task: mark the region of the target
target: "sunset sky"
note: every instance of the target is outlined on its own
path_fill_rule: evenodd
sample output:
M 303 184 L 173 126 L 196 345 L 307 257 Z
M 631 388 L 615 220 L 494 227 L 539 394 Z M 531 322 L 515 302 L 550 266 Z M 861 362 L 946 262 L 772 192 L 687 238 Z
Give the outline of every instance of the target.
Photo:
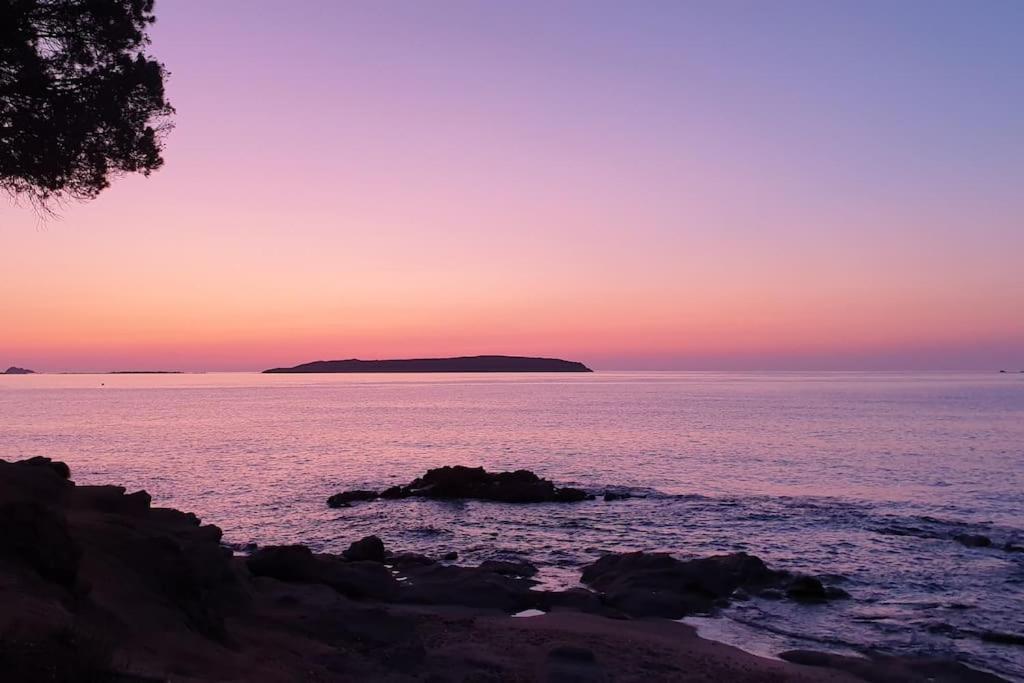
M 40 370 L 247 370 L 328 358 L 369 358 L 490 353 L 561 356 L 604 369 L 1024 368 L 1024 1 L 969 2 L 321 2 L 158 0 L 151 52 L 171 70 L 168 89 L 177 113 L 161 170 L 148 178 L 122 178 L 92 203 L 64 205 L 60 219 L 43 223 L 33 211 L 0 197 L 0 366 L 21 365 Z

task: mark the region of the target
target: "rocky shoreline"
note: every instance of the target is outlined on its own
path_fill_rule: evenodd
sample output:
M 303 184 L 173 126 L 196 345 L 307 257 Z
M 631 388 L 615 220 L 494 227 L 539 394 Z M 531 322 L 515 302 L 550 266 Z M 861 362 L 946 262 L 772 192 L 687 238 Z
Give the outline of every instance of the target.
M 66 465 L 40 457 L 18 462 L 0 462 L 0 671 L 17 681 L 351 681 L 600 681 L 604 680 L 855 681 L 1001 681 L 958 663 L 873 656 L 858 658 L 798 650 L 773 661 L 697 637 L 693 629 L 672 620 L 688 614 L 711 613 L 731 600 L 754 594 L 785 600 L 823 602 L 850 597 L 821 579 L 772 569 L 752 554 L 738 553 L 686 560 L 659 553 L 608 554 L 581 570 L 583 587 L 564 591 L 536 590 L 530 563 L 491 561 L 472 567 L 456 564 L 457 557 L 433 558 L 390 550 L 375 536 L 358 539 L 342 554 L 316 553 L 301 545 L 256 548 L 245 557 L 223 546 L 220 529 L 182 511 L 152 507 L 149 495 L 115 486 L 75 486 Z M 516 473 L 513 484 L 539 486 L 533 478 Z M 528 609 L 543 616 L 511 618 Z

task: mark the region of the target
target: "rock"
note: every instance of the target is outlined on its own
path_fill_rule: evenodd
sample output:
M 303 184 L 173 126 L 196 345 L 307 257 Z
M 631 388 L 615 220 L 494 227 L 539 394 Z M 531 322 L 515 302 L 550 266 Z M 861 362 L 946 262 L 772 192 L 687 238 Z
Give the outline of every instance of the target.
M 512 614 L 536 606 L 540 595 L 530 590 L 531 582 L 525 579 L 513 577 L 473 568 L 439 564 L 425 566 L 413 566 L 404 571 L 409 580 L 401 585 L 400 600 L 411 603 L 435 605 L 455 605 L 482 608 L 496 608 Z
M 271 546 L 262 548 L 245 560 L 250 572 L 257 576 L 264 576 L 287 582 L 318 583 L 328 585 L 344 595 L 355 598 L 391 599 L 399 589 L 397 582 L 386 567 L 380 563 L 355 560 L 343 561 L 331 555 L 315 555 L 305 545 L 286 546 Z
M 800 576 L 793 579 L 786 588 L 786 595 L 792 599 L 803 602 L 825 602 L 828 598 L 827 593 L 825 588 L 821 581 L 811 576 Z
M 284 581 L 315 582 L 319 579 L 320 571 L 312 552 L 306 545 L 287 545 L 285 546 L 266 546 L 259 549 L 247 558 L 246 563 L 250 572 L 257 576 L 267 576 Z
M 683 561 L 664 553 L 636 552 L 606 555 L 584 568 L 581 581 L 591 587 L 602 592 L 606 603 L 632 616 L 660 616 L 676 618 L 695 612 L 707 612 L 728 603 L 733 593 L 741 589 L 769 598 L 783 598 L 779 589 L 784 589 L 789 598 L 805 601 L 823 601 L 846 593 L 838 589 L 832 594 L 814 577 L 793 577 L 788 572 L 772 570 L 757 557 L 742 552 Z
M 1018 553 L 1024 553 L 1024 546 L 1015 543 L 1011 541 L 1006 541 L 1003 546 L 1003 550 L 1007 552 Z
M 6 369 L 3 374 L 14 375 L 22 375 L 35 374 L 35 371 L 29 369 L 13 366 Z
M 626 492 L 622 492 L 606 491 L 603 496 L 603 499 L 607 502 L 617 501 L 632 498 L 632 494 Z
M 380 493 L 380 497 L 386 499 L 398 499 L 408 497 L 413 494 L 404 487 L 400 486 L 392 486 Z
M 994 643 L 1014 645 L 1020 645 L 1024 646 L 1024 635 L 1019 634 L 991 631 L 981 632 L 980 636 L 983 641 Z
M 968 547 L 990 547 L 992 543 L 991 539 L 986 536 L 978 534 L 957 534 L 954 538 L 954 540 Z
M 457 560 L 459 556 L 456 551 L 449 551 L 442 556 L 442 560 L 447 561 L 453 561 Z
M 479 565 L 479 569 L 482 571 L 511 576 L 533 577 L 539 571 L 535 566 L 528 562 L 523 561 L 517 562 L 513 561 L 493 560 L 487 560 Z
M 14 560 L 30 567 L 42 577 L 68 587 L 72 586 L 76 579 L 81 551 L 71 536 L 64 516 L 46 505 L 30 501 L 19 501 L 0 505 L 0 559 Z
M 38 456 L 37 456 L 14 463 L 23 466 L 30 466 L 45 467 L 51 469 L 61 478 L 65 480 L 70 480 L 70 468 L 66 463 L 59 461 L 54 461 L 49 458 Z
M 436 564 L 435 560 L 422 554 L 414 553 L 400 553 L 388 557 L 387 562 L 397 568 L 401 568 L 411 566 L 418 566 Z
M 348 506 L 351 502 L 367 501 L 376 499 L 380 496 L 376 491 L 362 490 L 354 490 L 340 493 L 333 495 L 328 498 L 328 506 L 334 508 Z
M 475 499 L 510 503 L 577 502 L 594 498 L 585 491 L 570 487 L 561 488 L 527 470 L 494 473 L 488 472 L 481 467 L 447 466 L 429 470 L 422 476 L 403 486 L 393 486 L 379 493 L 372 491 L 350 491 L 336 494 L 328 499 L 328 504 L 333 507 L 339 507 L 351 502 L 379 498 L 391 500 L 416 496 L 437 499 Z
M 350 546 L 343 554 L 345 558 L 351 561 L 361 561 L 382 562 L 386 559 L 387 555 L 384 545 L 380 538 L 374 535 L 371 535 L 354 542 Z

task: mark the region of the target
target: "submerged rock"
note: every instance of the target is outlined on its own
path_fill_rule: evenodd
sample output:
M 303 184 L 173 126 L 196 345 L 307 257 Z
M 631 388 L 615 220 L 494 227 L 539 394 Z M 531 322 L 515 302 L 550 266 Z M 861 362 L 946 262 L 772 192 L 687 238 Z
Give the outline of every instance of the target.
M 376 491 L 360 490 L 354 490 L 335 494 L 328 498 L 328 505 L 331 507 L 343 507 L 353 502 L 374 500 L 380 496 Z
M 472 499 L 511 503 L 574 502 L 593 499 L 585 490 L 569 487 L 560 487 L 528 470 L 492 473 L 481 467 L 446 466 L 430 470 L 405 486 L 393 486 L 381 492 L 358 490 L 338 493 L 328 499 L 328 506 L 339 507 L 352 502 L 377 499 L 398 499 L 412 497 L 420 497 L 438 499 Z
M 986 536 L 978 534 L 958 534 L 954 536 L 954 540 L 968 547 L 990 547 L 992 543 L 991 539 Z

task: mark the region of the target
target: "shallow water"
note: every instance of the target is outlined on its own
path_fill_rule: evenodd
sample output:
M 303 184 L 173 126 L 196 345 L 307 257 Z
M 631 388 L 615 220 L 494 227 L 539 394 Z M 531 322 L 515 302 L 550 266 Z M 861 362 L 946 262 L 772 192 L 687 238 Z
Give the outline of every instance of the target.
M 546 586 L 574 585 L 581 566 L 610 550 L 664 550 L 686 556 L 746 549 L 778 567 L 835 575 L 854 599 L 818 607 L 754 599 L 727 610 L 717 632 L 763 652 L 798 647 L 853 649 L 874 645 L 890 652 L 949 655 L 1024 681 L 1024 647 L 983 642 L 977 634 L 985 630 L 1024 633 L 1024 553 L 962 546 L 950 538 L 957 533 L 977 533 L 1024 546 L 1024 375 L 922 373 L 602 373 L 590 375 L 52 375 L 0 377 L 0 457 L 11 459 L 41 454 L 67 461 L 81 483 L 117 483 L 150 491 L 157 504 L 191 510 L 224 528 L 227 542 L 300 543 L 335 552 L 362 535 L 376 532 L 390 548 L 437 554 L 456 549 L 464 563 L 495 557 L 526 557 L 540 566 Z M 401 484 L 442 464 L 482 465 L 490 469 L 529 468 L 558 482 L 603 491 L 610 487 L 648 496 L 624 501 L 518 506 L 476 502 L 391 501 L 330 510 L 324 500 L 339 490 Z

